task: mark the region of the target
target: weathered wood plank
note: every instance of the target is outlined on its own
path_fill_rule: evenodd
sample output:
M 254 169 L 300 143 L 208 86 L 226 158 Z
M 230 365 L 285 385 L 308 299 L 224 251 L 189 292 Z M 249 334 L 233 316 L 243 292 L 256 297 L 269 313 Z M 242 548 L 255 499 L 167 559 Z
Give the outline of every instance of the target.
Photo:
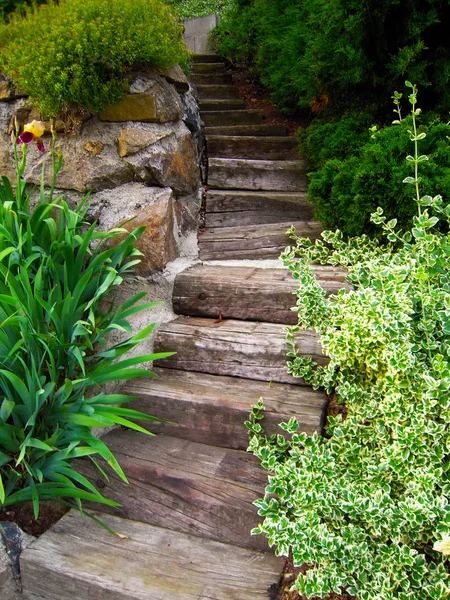
M 304 385 L 304 380 L 292 377 L 286 370 L 286 350 L 284 327 L 277 324 L 230 320 L 225 320 L 218 323 L 211 319 L 180 317 L 171 322 L 162 325 L 158 331 L 155 343 L 155 352 L 174 350 L 176 355 L 158 362 L 157 366 L 169 368 L 267 381 Z M 301 354 L 310 355 L 321 364 L 325 363 L 317 336 L 314 332 L 309 331 L 298 334 L 297 344 Z
M 232 76 L 230 73 L 222 73 L 216 74 L 212 73 L 200 74 L 196 74 L 192 73 L 189 78 L 192 83 L 199 85 L 228 85 L 233 83 Z
M 269 549 L 263 536 L 250 536 L 251 529 L 261 521 L 252 502 L 262 495 L 267 484 L 267 474 L 254 456 L 244 451 L 216 447 L 167 436 L 150 437 L 131 431 L 115 431 L 106 435 L 103 439 L 119 462 L 129 481 L 128 486 L 106 465 L 109 481 L 102 478 L 90 460 L 77 461 L 77 469 L 92 480 L 106 496 L 120 503 L 120 508 L 101 507 L 106 511 L 121 517 L 140 521 L 209 539 L 260 550 Z
M 196 63 L 192 65 L 191 73 L 195 75 L 200 74 L 208 74 L 227 73 L 227 67 L 224 62 L 216 62 L 214 63 Z
M 216 135 L 239 136 L 283 136 L 287 135 L 287 128 L 283 125 L 267 123 L 262 123 L 260 124 L 251 125 L 219 126 L 209 126 L 205 127 L 205 131 L 206 137 Z
M 207 229 L 222 227 L 240 227 L 248 225 L 267 224 L 280 222 L 304 220 L 308 221 L 312 220 L 312 204 L 306 200 L 306 192 L 279 192 L 242 191 L 234 190 L 208 190 L 206 197 L 206 212 L 205 216 Z
M 239 548 L 170 531 L 138 522 L 129 521 L 101 513 L 95 513 L 97 517 L 127 537 L 122 539 L 113 536 L 86 517 L 82 519 L 76 511 L 72 511 L 22 554 L 21 568 L 25 600 L 85 600 L 89 599 L 132 600 L 268 600 L 267 589 L 278 584 L 282 561 L 271 555 Z
M 126 384 L 124 392 L 137 397 L 133 404 L 133 408 L 162 419 L 165 423 L 141 423 L 153 432 L 181 438 L 200 443 L 241 450 L 245 450 L 248 445 L 248 433 L 244 423 L 248 418 L 251 407 L 258 398 L 262 398 L 266 408 L 263 424 L 265 430 L 269 435 L 281 432 L 278 423 L 289 420 L 293 415 L 299 420 L 300 430 L 309 433 L 321 432 L 328 399 L 324 393 L 305 387 L 292 386 L 285 384 L 261 382 L 236 378 L 167 369 L 158 369 L 159 378 L 148 380 L 136 380 Z
M 268 137 L 260 136 L 230 136 L 226 135 L 216 136 L 209 135 L 207 139 L 208 156 L 211 158 L 227 158 L 282 161 L 287 160 L 295 160 L 299 158 L 298 147 L 298 143 L 295 138 L 286 136 L 272 136 Z
M 206 111 L 223 111 L 240 110 L 245 109 L 246 105 L 244 101 L 238 98 L 231 98 L 227 99 L 210 99 L 200 100 L 199 107 L 201 112 Z
M 286 233 L 292 224 L 296 228 L 297 234 L 314 240 L 319 238 L 323 228 L 319 223 L 312 221 L 296 221 L 290 222 L 260 225 L 235 227 L 226 227 L 208 230 L 199 235 L 200 260 L 225 260 L 242 258 L 251 259 L 277 258 L 286 247 L 292 245 L 292 241 Z
M 224 189 L 282 191 L 291 191 L 295 192 L 307 190 L 308 183 L 304 160 L 288 161 L 250 160 L 223 158 L 210 158 L 208 172 L 208 184 L 209 188 Z
M 199 98 L 203 100 L 204 99 L 216 99 L 237 98 L 239 97 L 238 88 L 232 85 L 206 85 L 200 84 L 196 86 Z
M 224 110 L 220 111 L 204 111 L 201 113 L 201 117 L 207 127 L 212 126 L 225 126 L 248 125 L 253 125 L 263 123 L 264 119 L 264 114 L 262 111 L 254 110 Z
M 252 267 L 235 267 L 204 265 L 197 265 L 177 275 L 174 286 L 173 297 L 173 304 L 175 312 L 182 315 L 217 318 L 220 313 L 225 318 L 262 321 L 275 323 L 290 324 L 297 324 L 297 314 L 290 309 L 296 305 L 296 292 L 300 284 L 292 278 L 292 273 L 287 269 L 264 269 Z M 334 293 L 343 288 L 349 289 L 345 279 L 345 271 L 329 267 L 327 270 L 315 267 L 316 278 L 327 293 Z

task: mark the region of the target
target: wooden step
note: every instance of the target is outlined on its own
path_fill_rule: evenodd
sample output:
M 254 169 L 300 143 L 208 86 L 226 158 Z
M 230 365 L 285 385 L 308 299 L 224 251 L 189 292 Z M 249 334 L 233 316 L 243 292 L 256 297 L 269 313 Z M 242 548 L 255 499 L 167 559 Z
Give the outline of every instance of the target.
M 213 158 L 209 160 L 208 175 L 208 184 L 209 188 L 226 189 L 280 191 L 306 191 L 308 183 L 304 161 L 300 160 L 294 161 L 277 161 Z
M 229 135 L 216 136 L 208 135 L 207 142 L 208 156 L 211 158 L 228 158 L 247 159 L 270 160 L 282 161 L 287 160 L 295 160 L 299 158 L 298 147 L 298 143 L 296 139 L 292 137 L 262 136 L 227 136 Z
M 267 600 L 269 587 L 276 594 L 282 562 L 273 555 L 235 547 L 156 527 L 100 513 L 94 515 L 126 538 L 121 539 L 110 534 L 87 517 L 82 518 L 77 511 L 72 510 L 21 555 L 21 572 L 24 591 L 23 595 L 26 600 L 84 600 L 97 598 L 118 600 Z
M 323 229 L 321 225 L 314 221 L 293 221 L 281 223 L 249 226 L 227 227 L 207 230 L 199 235 L 199 247 L 200 259 L 204 261 L 209 260 L 258 259 L 269 259 L 278 258 L 287 246 L 292 245 L 292 241 L 286 233 L 290 226 L 294 225 L 298 235 L 314 240 L 319 238 Z
M 250 125 L 259 124 L 264 121 L 264 112 L 257 110 L 230 110 L 226 111 L 204 111 L 201 113 L 201 117 L 207 127 L 212 126 L 219 126 Z
M 191 74 L 217 74 L 226 73 L 228 69 L 224 62 L 216 62 L 214 63 L 195 63 L 192 65 Z
M 107 512 L 121 517 L 175 530 L 201 537 L 252 549 L 267 550 L 268 544 L 264 536 L 251 536 L 249 531 L 261 521 L 253 502 L 263 495 L 267 480 L 267 473 L 261 466 L 259 460 L 248 452 L 201 444 L 178 438 L 161 435 L 152 438 L 133 431 L 117 430 L 106 435 L 103 439 L 117 459 L 129 481 L 129 486 L 119 478 L 108 465 L 103 465 L 110 481 L 103 478 L 90 460 L 77 461 L 77 469 L 92 481 L 104 494 L 122 505 L 118 508 L 101 507 Z
M 244 101 L 235 97 L 230 99 L 214 99 L 200 100 L 199 105 L 200 111 L 202 116 L 204 111 L 225 111 L 244 110 L 246 105 Z
M 287 128 L 283 125 L 279 124 L 261 123 L 263 124 L 226 126 L 209 126 L 205 127 L 205 133 L 207 137 L 215 135 L 240 136 L 283 136 L 287 135 Z
M 195 442 L 246 451 L 248 444 L 248 432 L 243 423 L 248 419 L 251 408 L 260 397 L 264 400 L 265 408 L 263 424 L 265 431 L 270 435 L 282 432 L 278 425 L 294 416 L 298 419 L 301 431 L 311 434 L 315 431 L 321 431 L 327 404 L 327 397 L 323 392 L 315 391 L 307 387 L 299 387 L 286 384 L 274 383 L 270 386 L 265 382 L 192 372 L 167 369 L 158 369 L 159 377 L 146 380 L 135 380 L 128 383 L 123 391 L 137 398 L 133 404 L 133 408 L 163 419 L 164 423 L 141 424 L 153 432 L 189 440 Z
M 232 75 L 229 73 L 220 73 L 216 74 L 212 73 L 201 73 L 197 74 L 192 72 L 189 77 L 190 81 L 194 84 L 199 85 L 227 85 L 233 83 Z
M 287 269 L 270 269 L 250 267 L 220 266 L 203 264 L 192 267 L 176 275 L 173 293 L 173 307 L 177 314 L 199 317 L 218 318 L 219 314 L 224 318 L 291 324 L 297 324 L 297 313 L 290 309 L 296 304 L 296 292 L 299 287 L 299 282 L 293 279 L 291 271 Z M 334 293 L 344 288 L 348 290 L 348 285 L 345 281 L 345 271 L 331 267 L 315 266 L 314 270 L 318 281 L 327 294 Z
M 192 55 L 191 59 L 193 63 L 219 63 L 224 61 L 223 57 L 220 56 L 216 54 L 210 53 L 206 54 L 196 54 Z
M 231 85 L 196 85 L 197 89 L 198 95 L 201 100 L 206 99 L 225 99 L 238 98 L 238 87 Z
M 216 321 L 211 319 L 180 317 L 171 322 L 164 324 L 159 328 L 155 343 L 155 352 L 159 352 L 163 349 L 178 352 L 174 356 L 157 362 L 155 366 L 266 381 L 304 385 L 304 381 L 289 374 L 286 367 L 286 347 L 284 327 L 278 324 L 231 320 Z M 326 360 L 322 353 L 317 336 L 313 331 L 298 333 L 297 344 L 300 353 L 312 357 L 321 364 L 325 364 Z
M 250 191 L 216 190 L 210 189 L 206 194 L 206 212 L 205 217 L 207 230 L 211 228 L 241 226 L 303 220 L 312 220 L 312 205 L 307 201 L 305 192 L 270 192 Z

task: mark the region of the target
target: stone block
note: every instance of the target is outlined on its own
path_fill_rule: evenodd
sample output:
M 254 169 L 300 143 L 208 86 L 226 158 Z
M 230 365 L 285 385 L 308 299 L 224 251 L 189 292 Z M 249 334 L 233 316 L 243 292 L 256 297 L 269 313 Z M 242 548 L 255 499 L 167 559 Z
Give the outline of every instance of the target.
M 144 233 L 138 240 L 137 247 L 144 255 L 141 259 L 142 263 L 135 268 L 135 273 L 144 276 L 163 269 L 168 263 L 176 258 L 177 253 L 174 232 L 174 203 L 172 190 L 167 188 L 158 188 L 148 187 L 141 183 L 131 183 L 112 190 L 106 190 L 92 196 L 92 205 L 90 210 L 98 221 L 100 230 L 108 230 L 114 227 L 122 227 L 130 232 L 143 225 L 147 228 Z
M 130 93 L 125 95 L 119 103 L 107 107 L 99 114 L 101 121 L 120 122 L 134 121 L 163 123 L 180 120 L 184 116 L 180 98 L 174 87 L 163 77 L 155 73 L 135 73 L 130 80 Z
M 190 85 L 187 77 L 179 65 L 176 65 L 170 68 L 158 68 L 157 72 L 165 78 L 170 84 L 174 85 L 177 91 L 182 94 L 186 92 L 190 89 Z
M 120 157 L 123 157 L 134 154 L 170 135 L 170 132 L 166 131 L 157 131 L 147 130 L 137 127 L 126 127 L 121 132 L 118 139 L 118 152 Z

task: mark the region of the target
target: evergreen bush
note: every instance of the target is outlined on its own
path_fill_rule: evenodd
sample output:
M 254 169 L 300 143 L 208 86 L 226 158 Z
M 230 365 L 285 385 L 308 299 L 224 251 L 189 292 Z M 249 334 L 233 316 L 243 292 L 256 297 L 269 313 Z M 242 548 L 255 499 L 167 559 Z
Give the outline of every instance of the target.
M 39 108 L 46 116 L 55 116 L 73 106 L 81 106 L 94 111 L 101 111 L 106 105 L 116 103 L 127 90 L 127 72 L 133 67 L 167 67 L 188 61 L 188 52 L 181 37 L 182 27 L 169 7 L 158 0 L 71 0 L 62 0 L 34 8 L 22 13 L 12 15 L 9 23 L 0 26 L 0 70 L 6 73 L 13 81 Z
M 248 424 L 251 436 L 250 448 L 271 474 L 265 497 L 255 503 L 265 520 L 253 533 L 265 533 L 279 555 L 288 555 L 291 548 L 295 565 L 308 565 L 310 569 L 301 572 L 294 587 L 309 598 L 327 598 L 329 593 L 345 591 L 361 600 L 446 600 L 450 597 L 450 258 L 450 206 L 439 196 L 421 196 L 419 172 L 426 163 L 426 155 L 419 153 L 425 134 L 417 129 L 416 88 L 409 95 L 413 108 L 410 126 L 411 147 L 409 161 L 414 168 L 403 184 L 416 199 L 417 212 L 411 230 L 398 231 L 395 219 L 388 221 L 379 208 L 371 219 L 385 231 L 385 244 L 364 236 L 344 241 L 341 232 L 325 232 L 321 241 L 296 238 L 297 246 L 284 252 L 282 259 L 300 285 L 297 295 L 298 326 L 288 328 L 289 369 L 292 374 L 336 394 L 338 402 L 345 403 L 345 415 L 329 417 L 325 436 L 300 433 L 295 418 L 281 425 L 288 435 L 264 436 L 260 422 L 262 402 L 255 407 Z M 352 289 L 327 298 L 309 266 L 311 262 L 345 266 Z M 315 329 L 330 363 L 320 367 L 297 351 L 295 335 L 299 329 Z

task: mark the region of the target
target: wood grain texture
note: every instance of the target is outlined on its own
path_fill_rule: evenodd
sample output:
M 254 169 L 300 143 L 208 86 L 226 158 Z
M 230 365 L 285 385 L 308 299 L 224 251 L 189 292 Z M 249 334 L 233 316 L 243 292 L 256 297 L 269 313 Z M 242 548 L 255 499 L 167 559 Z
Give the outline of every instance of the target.
M 302 160 L 288 161 L 250 160 L 225 158 L 210 158 L 208 164 L 208 184 L 209 188 L 224 189 L 279 191 L 291 191 L 295 192 L 306 191 L 308 183 L 304 162 Z
M 246 104 L 243 100 L 236 98 L 230 98 L 226 99 L 208 99 L 200 100 L 199 106 L 201 113 L 204 111 L 221 111 L 240 110 L 245 109 Z
M 267 434 L 280 433 L 279 423 L 294 416 L 299 420 L 300 430 L 310 434 L 321 431 L 327 404 L 327 397 L 323 392 L 315 391 L 310 388 L 248 380 L 236 378 L 167 369 L 158 369 L 159 378 L 148 380 L 136 380 L 125 385 L 124 392 L 136 397 L 133 408 L 163 419 L 165 423 L 141 423 L 153 432 L 181 438 L 205 444 L 242 450 L 246 450 L 248 443 L 248 432 L 244 425 L 252 406 L 259 398 L 263 399 L 265 406 L 263 425 Z
M 125 483 L 105 465 L 110 480 L 103 479 L 90 460 L 76 461 L 77 469 L 92 480 L 106 496 L 120 503 L 120 508 L 101 507 L 105 511 L 127 519 L 136 520 L 205 538 L 249 548 L 265 550 L 269 548 L 263 536 L 251 536 L 249 531 L 261 521 L 252 502 L 262 496 L 267 482 L 267 473 L 254 456 L 244 451 L 216 447 L 162 435 L 153 438 L 131 431 L 115 431 L 106 435 L 103 439 L 119 462 L 129 481 L 129 486 Z
M 284 327 L 278 324 L 228 320 L 216 323 L 211 319 L 180 317 L 160 327 L 155 342 L 155 351 L 176 351 L 176 355 L 157 362 L 157 366 L 176 369 L 266 381 L 304 385 L 304 381 L 290 375 L 286 368 L 286 350 Z M 315 333 L 309 331 L 298 334 L 297 344 L 300 352 L 305 355 L 309 355 L 322 364 L 326 362 Z
M 206 137 L 213 135 L 242 136 L 283 136 L 287 135 L 287 130 L 284 125 L 267 123 L 261 123 L 263 124 L 247 125 L 243 125 L 227 126 L 223 127 L 219 126 L 209 126 L 205 127 L 205 131 Z
M 116 531 L 126 535 L 126 540 L 114 537 L 89 519 L 80 517 L 75 511 L 71 511 L 49 531 L 24 552 L 20 561 L 24 588 L 23 600 L 94 600 L 268 600 L 267 589 L 278 584 L 282 561 L 271 555 L 247 550 L 162 529 L 138 522 L 128 521 L 101 513 L 94 513 Z
M 281 223 L 249 226 L 227 227 L 208 230 L 200 234 L 198 239 L 200 259 L 205 260 L 255 259 L 278 258 L 286 247 L 292 245 L 292 241 L 286 233 L 292 224 L 296 229 L 297 234 L 314 240 L 319 238 L 323 227 L 315 221 L 293 221 Z
M 211 126 L 248 125 L 253 125 L 263 123 L 264 119 L 264 114 L 262 111 L 254 110 L 229 110 L 227 111 L 204 111 L 201 113 L 201 117 L 207 127 Z
M 201 84 L 196 86 L 199 98 L 202 99 L 215 99 L 238 98 L 238 87 L 231 85 L 203 85 Z
M 238 227 L 248 225 L 267 224 L 280 222 L 305 220 L 312 221 L 312 205 L 307 201 L 305 192 L 272 192 L 225 190 L 208 190 L 206 197 L 206 212 L 205 216 L 207 228 L 230 227 Z
M 269 160 L 295 160 L 299 158 L 298 149 L 298 143 L 296 139 L 292 137 L 268 136 L 237 136 L 219 135 L 215 136 L 209 135 L 207 141 L 208 156 L 211 158 L 227 158 Z
M 220 313 L 225 318 L 262 321 L 275 323 L 290 324 L 297 324 L 297 314 L 290 309 L 296 305 L 296 292 L 300 284 L 292 278 L 292 273 L 287 269 L 264 269 L 253 267 L 235 267 L 204 265 L 197 265 L 184 271 L 176 276 L 173 294 L 173 306 L 176 313 L 182 315 L 217 318 Z M 319 283 L 328 294 L 334 293 L 346 286 L 344 270 L 330 268 L 314 268 Z

